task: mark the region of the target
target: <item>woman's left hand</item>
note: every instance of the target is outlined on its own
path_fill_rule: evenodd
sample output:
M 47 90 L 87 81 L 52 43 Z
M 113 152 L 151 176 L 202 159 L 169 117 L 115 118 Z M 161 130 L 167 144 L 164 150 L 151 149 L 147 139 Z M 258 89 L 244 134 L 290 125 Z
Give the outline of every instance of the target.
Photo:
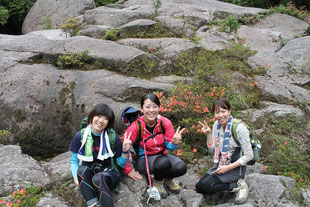
M 185 129 L 184 127 L 181 131 L 180 129 L 180 126 L 179 126 L 176 131 L 173 138 L 172 144 L 176 145 L 180 144 L 180 142 L 182 139 L 182 134 Z
M 127 132 L 125 132 L 124 136 L 123 147 L 122 145 L 122 150 L 125 152 L 129 151 L 130 148 L 132 144 L 132 140 L 131 142 L 130 137 L 132 133 L 131 131 L 128 136 L 127 138 Z
M 214 172 L 217 174 L 224 174 L 232 169 L 230 167 L 229 165 L 224 165 L 219 167 L 218 167 L 216 171 Z

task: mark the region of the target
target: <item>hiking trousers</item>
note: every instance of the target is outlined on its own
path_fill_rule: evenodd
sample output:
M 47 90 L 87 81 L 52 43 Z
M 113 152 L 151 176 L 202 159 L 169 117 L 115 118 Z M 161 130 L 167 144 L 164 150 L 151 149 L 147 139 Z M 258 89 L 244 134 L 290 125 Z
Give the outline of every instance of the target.
M 154 174 L 154 178 L 159 181 L 163 180 L 164 179 L 170 179 L 184 175 L 187 171 L 187 166 L 183 160 L 182 160 L 178 157 L 168 153 L 166 155 L 162 154 L 152 155 L 148 155 L 148 162 L 150 173 L 150 174 Z M 142 174 L 147 175 L 145 157 L 141 158 L 139 158 L 136 164 L 136 169 Z

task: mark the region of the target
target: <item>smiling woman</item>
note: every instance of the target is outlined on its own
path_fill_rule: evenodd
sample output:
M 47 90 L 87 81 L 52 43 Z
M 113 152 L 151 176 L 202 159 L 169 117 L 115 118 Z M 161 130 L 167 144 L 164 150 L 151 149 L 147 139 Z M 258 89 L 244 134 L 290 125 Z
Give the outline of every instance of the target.
M 80 187 L 81 192 L 88 206 L 96 207 L 100 205 L 109 207 L 114 206 L 111 191 L 119 186 L 120 176 L 119 167 L 123 168 L 127 161 L 128 155 L 128 151 L 131 145 L 130 137 L 125 134 L 123 145 L 120 139 L 113 129 L 115 118 L 113 110 L 108 106 L 104 104 L 97 104 L 91 111 L 88 116 L 87 123 L 87 127 L 80 130 L 74 137 L 69 148 L 72 152 L 71 163 L 71 171 L 75 184 Z M 80 161 L 82 161 L 82 165 L 78 166 Z
M 207 136 L 207 143 L 209 150 L 214 152 L 214 167 L 209 170 L 199 181 L 196 185 L 196 191 L 203 194 L 208 193 L 214 193 L 227 190 L 237 193 L 235 201 L 235 204 L 241 204 L 246 202 L 250 188 L 249 184 L 243 179 L 245 176 L 247 162 L 253 159 L 253 153 L 250 142 L 249 131 L 246 126 L 242 124 L 238 124 L 236 130 L 237 134 L 237 138 L 240 142 L 240 146 L 237 144 L 232 136 L 232 128 L 234 120 L 231 114 L 231 106 L 228 100 L 224 98 L 218 98 L 213 102 L 212 110 L 216 121 L 214 123 L 212 131 L 206 121 L 200 122 L 202 126 L 202 130 Z
M 185 174 L 187 170 L 186 164 L 179 157 L 169 154 L 167 150 L 173 150 L 178 148 L 182 138 L 182 133 L 184 129 L 180 130 L 179 126 L 175 132 L 171 121 L 165 117 L 159 115 L 160 107 L 160 102 L 158 97 L 155 94 L 151 93 L 143 96 L 141 100 L 141 111 L 144 114 L 141 116 L 126 129 L 127 134 L 131 133 L 131 140 L 137 148 L 136 151 L 138 159 L 134 162 L 134 169 L 128 162 L 123 171 L 130 177 L 135 180 L 142 179 L 141 173 L 147 175 L 149 173 L 154 175 L 154 185 L 159 191 L 161 198 L 166 198 L 168 194 L 165 187 L 172 193 L 179 194 L 181 189 L 177 183 L 173 181 L 173 178 L 181 176 Z M 138 129 L 137 125 L 142 126 Z M 142 128 L 143 133 L 140 132 Z

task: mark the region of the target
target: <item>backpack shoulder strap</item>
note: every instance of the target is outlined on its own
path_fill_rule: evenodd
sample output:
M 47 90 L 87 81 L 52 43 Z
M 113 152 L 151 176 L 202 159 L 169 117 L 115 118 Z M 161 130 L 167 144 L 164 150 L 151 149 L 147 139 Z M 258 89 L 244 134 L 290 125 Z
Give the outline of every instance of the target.
M 165 127 L 164 122 L 162 118 L 160 118 L 160 123 L 161 131 L 164 135 L 165 133 Z
M 236 130 L 238 125 L 243 122 L 241 121 L 243 120 L 235 119 L 234 118 L 232 125 L 232 136 L 234 140 L 237 144 L 239 147 L 240 145 L 240 143 L 237 138 L 237 130 Z
M 110 145 L 112 151 L 114 152 L 115 150 L 115 146 L 116 132 L 115 133 L 114 129 L 110 128 L 112 129 L 108 129 L 108 133 Z
M 80 131 L 81 137 L 81 141 L 82 143 L 84 133 L 86 128 L 82 128 Z

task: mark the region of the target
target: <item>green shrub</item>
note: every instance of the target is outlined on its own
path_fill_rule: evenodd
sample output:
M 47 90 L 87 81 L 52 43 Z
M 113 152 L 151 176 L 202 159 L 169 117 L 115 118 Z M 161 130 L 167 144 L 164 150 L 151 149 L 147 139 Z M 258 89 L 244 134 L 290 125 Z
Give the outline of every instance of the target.
M 9 11 L 2 6 L 0 6 L 0 25 L 4 25 L 6 24 L 9 17 Z
M 310 177 L 309 173 L 310 167 L 310 151 L 308 145 L 309 141 L 306 134 L 308 121 L 307 119 L 301 120 L 293 116 L 281 120 L 274 118 L 269 118 L 267 123 L 269 130 L 266 130 L 261 139 L 263 147 L 262 150 L 262 157 L 265 162 L 265 171 L 270 174 L 284 175 L 292 178 L 296 180 L 299 186 L 310 186 Z
M 71 37 L 76 36 L 79 31 L 80 31 L 81 27 L 81 23 L 78 22 L 81 21 L 77 18 L 75 19 L 73 18 L 69 18 L 65 23 L 60 26 L 62 27 L 60 27 L 62 31 L 66 33 L 67 34 L 65 35 L 70 34 Z
M 59 56 L 57 62 L 57 66 L 63 69 L 81 69 L 87 66 L 85 65 L 90 63 L 90 59 L 89 52 L 88 50 L 84 50 L 82 51 L 77 53 L 73 53 L 65 50 L 66 54 L 62 55 Z
M 117 2 L 119 0 L 95 0 L 96 7 L 105 6 L 105 5 Z
M 108 40 L 116 41 L 117 40 L 120 38 L 120 29 L 116 28 L 117 29 L 110 29 L 106 31 L 104 37 L 103 35 L 103 39 Z
M 0 131 L 0 140 L 1 140 L 7 136 L 11 135 L 11 129 L 3 129 L 1 130 Z
M 238 20 L 231 16 L 229 17 L 225 20 L 224 19 L 221 23 L 221 30 L 226 32 L 233 33 L 231 32 L 236 32 L 237 30 L 241 25 L 238 21 Z
M 52 29 L 53 28 L 52 24 L 52 20 L 49 18 L 47 17 L 42 19 L 43 27 L 44 30 Z
M 40 189 L 39 186 L 35 187 L 32 182 L 29 187 L 25 189 L 21 189 L 12 193 L 11 194 L 10 199 L 7 201 L 6 201 L 2 198 L 0 198 L 0 207 L 6 207 L 10 206 L 15 207 L 32 207 L 36 206 L 36 205 L 40 199 L 45 193 L 45 192 Z
M 307 17 L 310 17 L 310 14 L 306 11 L 308 10 L 303 10 L 303 8 L 298 9 L 291 3 L 293 2 L 288 2 L 286 6 L 282 4 L 278 5 L 279 6 L 271 7 L 271 8 L 267 10 L 267 14 L 274 13 L 272 12 L 277 12 L 286 14 L 297 17 L 298 18 L 303 20 L 304 19 Z

